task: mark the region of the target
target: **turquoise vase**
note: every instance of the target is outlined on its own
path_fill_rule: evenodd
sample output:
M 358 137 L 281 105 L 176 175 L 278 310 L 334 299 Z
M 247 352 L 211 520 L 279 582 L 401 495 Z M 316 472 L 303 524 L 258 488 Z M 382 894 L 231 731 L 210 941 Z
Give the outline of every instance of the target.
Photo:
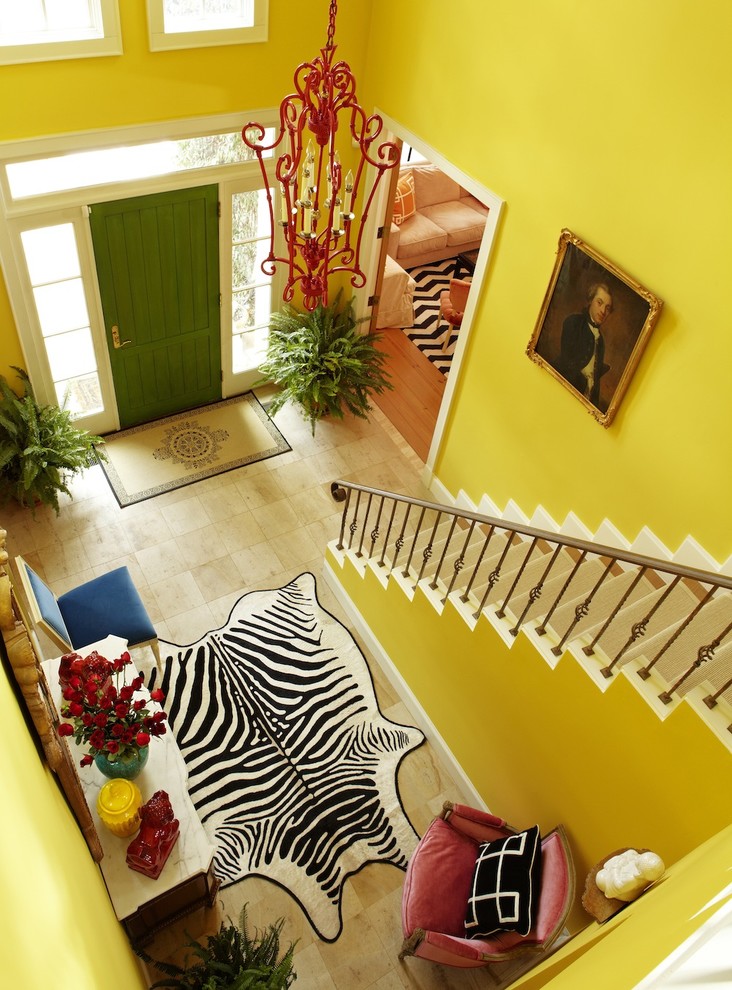
M 149 754 L 149 746 L 137 748 L 131 756 L 110 761 L 104 753 L 97 753 L 94 758 L 95 766 L 108 778 L 122 778 L 130 780 L 136 778 L 146 765 Z

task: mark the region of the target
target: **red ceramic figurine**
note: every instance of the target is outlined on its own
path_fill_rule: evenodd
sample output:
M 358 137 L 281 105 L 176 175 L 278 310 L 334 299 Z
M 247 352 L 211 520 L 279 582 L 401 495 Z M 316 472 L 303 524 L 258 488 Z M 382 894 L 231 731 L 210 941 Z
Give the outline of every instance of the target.
M 175 818 L 168 794 L 160 789 L 140 809 L 141 824 L 139 833 L 128 846 L 126 859 L 128 867 L 154 879 L 158 878 L 179 835 L 179 821 Z

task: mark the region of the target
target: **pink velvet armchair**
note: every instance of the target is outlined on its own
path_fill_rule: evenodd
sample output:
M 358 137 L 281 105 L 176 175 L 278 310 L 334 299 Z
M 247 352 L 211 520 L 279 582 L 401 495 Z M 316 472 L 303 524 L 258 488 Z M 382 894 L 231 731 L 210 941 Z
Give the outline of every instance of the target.
M 453 967 L 478 967 L 504 961 L 528 950 L 540 952 L 551 946 L 563 929 L 574 898 L 575 876 L 571 853 L 564 830 L 561 825 L 540 839 L 540 883 L 537 903 L 532 913 L 533 921 L 529 934 L 522 935 L 515 931 L 500 931 L 486 938 L 467 938 L 465 928 L 466 908 L 470 895 L 479 844 L 520 834 L 500 818 L 462 805 L 446 802 L 441 816 L 434 820 L 420 841 L 408 865 L 402 900 L 402 917 L 404 940 L 399 959 L 411 955 Z

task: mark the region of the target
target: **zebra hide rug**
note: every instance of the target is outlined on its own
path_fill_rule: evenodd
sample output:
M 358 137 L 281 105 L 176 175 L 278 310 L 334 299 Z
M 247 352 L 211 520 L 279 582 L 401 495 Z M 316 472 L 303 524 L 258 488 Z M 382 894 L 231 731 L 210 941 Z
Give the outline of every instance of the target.
M 189 771 L 189 793 L 215 849 L 214 868 L 224 887 L 252 875 L 268 879 L 288 891 L 299 903 L 321 940 L 334 942 L 342 931 L 341 898 L 344 881 L 370 862 L 383 862 L 405 869 L 417 837 L 401 806 L 396 777 L 401 759 L 425 740 L 420 730 L 390 722 L 379 711 L 368 665 L 349 631 L 319 605 L 313 574 L 304 573 L 281 589 L 247 593 L 235 604 L 227 624 L 186 647 L 160 641 L 164 666 L 161 680 L 153 664 L 148 676 L 150 687 L 162 687 L 170 725 Z

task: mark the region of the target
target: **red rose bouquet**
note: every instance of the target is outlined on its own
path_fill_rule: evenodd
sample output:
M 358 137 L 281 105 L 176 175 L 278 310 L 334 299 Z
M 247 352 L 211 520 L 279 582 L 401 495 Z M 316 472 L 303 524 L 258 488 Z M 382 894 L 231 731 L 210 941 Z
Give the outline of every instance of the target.
M 89 752 L 80 761 L 81 766 L 89 766 L 100 752 L 111 762 L 129 759 L 149 744 L 152 737 L 163 735 L 166 731 L 166 713 L 161 710 L 150 713 L 147 698 L 134 696 L 143 688 L 144 677 L 139 673 L 129 684 L 125 683 L 124 670 L 132 661 L 127 651 L 111 662 L 94 651 L 85 659 L 74 653 L 63 657 L 61 663 L 62 702 L 61 715 L 66 720 L 59 725 L 59 736 L 73 736 L 78 746 L 89 746 Z M 149 696 L 152 701 L 160 703 L 165 699 L 160 689 L 151 692 Z

